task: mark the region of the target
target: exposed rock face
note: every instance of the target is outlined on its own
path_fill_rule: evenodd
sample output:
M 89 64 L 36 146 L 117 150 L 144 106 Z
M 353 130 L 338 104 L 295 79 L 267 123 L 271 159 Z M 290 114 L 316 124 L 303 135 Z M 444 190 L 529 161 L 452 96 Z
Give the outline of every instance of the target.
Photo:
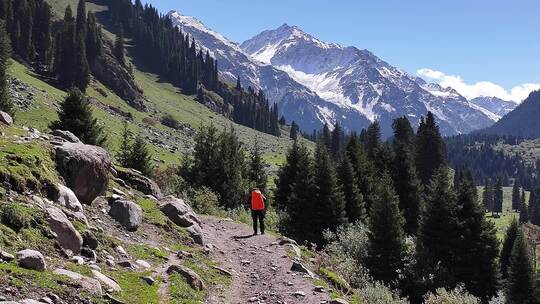
M 130 169 L 124 169 L 120 170 L 117 170 L 117 177 L 124 181 L 130 186 L 135 189 L 147 195 L 151 195 L 158 199 L 163 197 L 162 193 L 158 185 L 152 180 L 139 173 L 134 170 Z
M 83 208 L 77 197 L 73 191 L 64 185 L 59 184 L 57 185 L 58 193 L 58 197 L 56 200 L 57 204 L 58 203 L 62 206 L 74 212 L 83 212 Z
M 341 299 L 334 299 L 330 301 L 330 304 L 349 304 L 349 302 L 345 300 Z
M 182 200 L 172 196 L 168 196 L 159 201 L 160 208 L 163 213 L 174 223 L 182 227 L 187 228 L 187 232 L 190 234 L 196 244 L 204 245 L 204 241 L 201 226 L 201 222 L 191 207 Z
M 50 207 L 46 209 L 48 215 L 48 219 L 49 225 L 52 231 L 56 234 L 56 238 L 61 248 L 70 250 L 76 254 L 80 253 L 83 242 L 82 238 L 68 219 L 66 215 L 58 208 L 54 207 Z
M 0 122 L 7 125 L 11 125 L 13 124 L 13 120 L 11 116 L 7 113 L 2 111 L 0 111 Z
M 83 246 L 87 247 L 93 250 L 97 249 L 99 242 L 95 235 L 90 231 L 89 232 L 88 230 L 83 233 Z
M 141 207 L 135 203 L 130 201 L 122 200 L 114 201 L 108 214 L 117 221 L 123 226 L 130 231 L 135 231 L 142 224 L 143 216 L 143 212 Z
M 45 260 L 43 256 L 40 252 L 34 250 L 26 249 L 21 251 L 17 252 L 16 256 L 19 266 L 23 268 L 35 270 L 42 271 L 46 269 L 46 264 Z
M 73 190 L 80 202 L 84 204 L 90 204 L 96 197 L 105 193 L 108 186 L 108 175 L 111 165 L 111 157 L 103 148 L 95 146 L 78 143 L 65 143 L 55 148 L 57 169 L 65 180 L 68 187 Z
M 193 289 L 200 291 L 205 289 L 205 286 L 203 282 L 197 273 L 196 273 L 191 269 L 181 265 L 172 265 L 166 270 L 169 275 L 173 273 L 178 273 L 183 276 Z
M 140 111 L 147 111 L 147 107 L 144 103 L 143 92 L 141 88 L 137 85 L 129 71 L 116 60 L 111 51 L 112 47 L 111 43 L 107 42 L 103 44 L 103 56 L 101 56 L 92 62 L 90 64 L 93 76 L 123 99 L 131 106 Z
M 63 269 L 55 269 L 54 273 L 59 275 L 63 275 L 68 277 L 76 283 L 83 289 L 92 295 L 101 296 L 103 295 L 103 293 L 100 282 L 95 279 L 86 277 L 78 273 L 71 271 Z
M 79 138 L 69 131 L 57 130 L 53 130 L 51 134 L 62 139 L 72 143 L 79 143 L 81 142 Z

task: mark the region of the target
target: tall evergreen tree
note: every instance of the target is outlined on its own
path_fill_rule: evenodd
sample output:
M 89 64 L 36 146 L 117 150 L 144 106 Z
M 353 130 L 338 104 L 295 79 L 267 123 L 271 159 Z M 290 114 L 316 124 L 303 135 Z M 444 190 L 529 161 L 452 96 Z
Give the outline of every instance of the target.
M 312 233 L 309 240 L 321 246 L 324 242 L 322 232 L 327 229 L 334 231 L 340 226 L 347 222 L 344 197 L 342 190 L 339 186 L 334 164 L 324 143 L 319 142 L 315 150 L 314 169 L 314 181 L 315 191 L 313 201 L 318 202 L 311 207 L 316 211 L 315 216 L 311 218 L 312 228 Z
M 394 154 L 394 158 L 391 169 L 394 186 L 399 198 L 399 203 L 400 209 L 403 213 L 406 223 L 404 228 L 406 233 L 416 235 L 422 202 L 421 190 L 421 186 L 419 182 L 414 164 L 414 132 L 407 118 L 403 117 L 395 120 L 393 124 L 394 132 L 394 140 L 393 144 Z
M 220 141 L 219 148 L 221 168 L 221 176 L 219 181 L 221 184 L 219 193 L 221 198 L 227 209 L 233 209 L 243 204 L 246 189 L 244 189 L 243 173 L 245 170 L 244 158 L 245 160 L 244 152 L 242 144 L 239 140 L 233 127 L 231 126 L 228 130 L 224 130 L 220 136 Z
M 428 189 L 428 194 L 420 225 L 417 248 L 419 261 L 424 265 L 424 271 L 435 271 L 434 278 L 435 287 L 452 287 L 456 283 L 454 277 L 453 272 L 455 268 L 456 256 L 456 249 L 458 246 L 459 234 L 458 236 L 459 226 L 456 199 L 456 195 L 452 188 L 451 188 L 447 169 L 442 167 L 433 175 L 433 179 Z
M 86 144 L 97 145 L 104 145 L 106 138 L 101 127 L 98 122 L 93 116 L 90 103 L 81 91 L 77 89 L 73 89 L 68 94 L 64 101 L 61 104 L 58 112 L 59 120 L 52 122 L 50 126 L 51 129 L 56 129 L 70 131 Z
M 534 303 L 533 300 L 535 288 L 535 280 L 533 267 L 531 261 L 525 236 L 523 230 L 519 228 L 517 234 L 511 253 L 509 265 L 509 270 L 506 287 L 506 295 L 507 303 L 512 304 L 525 304 Z
M 68 5 L 65 11 L 61 32 L 58 38 L 62 40 L 56 42 L 58 46 L 55 56 L 56 63 L 55 66 L 55 70 L 58 75 L 59 82 L 65 87 L 70 88 L 75 85 L 74 81 L 77 72 L 76 59 L 77 54 L 76 51 L 76 35 L 75 20 L 72 15 L 71 7 Z
M 262 159 L 262 152 L 258 140 L 256 139 L 253 147 L 251 150 L 249 166 L 249 172 L 248 176 L 251 183 L 252 184 L 260 189 L 264 192 L 266 189 L 268 177 L 264 167 L 266 167 Z
M 130 154 L 129 158 L 130 158 L 130 167 L 139 171 L 143 174 L 147 176 L 151 175 L 153 169 L 152 160 L 152 155 L 146 142 L 146 141 L 141 133 L 136 136 L 131 149 Z
M 533 191 L 531 191 L 529 203 L 529 211 L 528 215 L 530 223 L 534 224 L 535 225 L 540 226 L 540 200 L 538 194 L 539 194 L 537 190 Z
M 120 164 L 125 167 L 129 167 L 130 165 L 130 159 L 132 147 L 131 139 L 132 135 L 132 133 L 129 128 L 127 121 L 124 121 L 123 126 L 122 136 L 120 145 L 119 150 L 117 154 L 117 158 Z
M 373 204 L 370 222 L 368 253 L 366 264 L 370 273 L 374 279 L 392 285 L 397 280 L 398 276 L 404 265 L 404 260 L 406 248 L 405 243 L 405 235 L 403 230 L 403 226 L 405 222 L 398 205 L 398 198 L 393 189 L 391 180 L 388 175 L 384 175 L 381 180 L 378 189 L 378 195 Z
M 496 295 L 499 286 L 499 269 L 497 261 L 499 254 L 499 245 L 494 224 L 490 221 L 486 220 L 484 212 L 478 201 L 477 190 L 470 173 L 466 173 L 458 186 L 458 205 L 459 237 L 457 245 L 455 261 L 456 265 L 454 269 L 457 282 L 463 283 L 469 292 L 485 300 L 489 300 Z
M 374 171 L 373 164 L 369 161 L 365 152 L 356 134 L 352 134 L 346 148 L 346 154 L 349 158 L 353 166 L 358 184 L 358 188 L 366 204 L 366 211 L 369 216 L 371 206 L 375 196 L 376 196 L 374 184 L 375 185 Z
M 290 201 L 293 184 L 297 178 L 297 173 L 299 169 L 299 163 L 302 161 L 308 161 L 303 158 L 306 158 L 308 154 L 307 149 L 297 141 L 294 141 L 292 147 L 288 150 L 285 163 L 279 170 L 277 174 L 277 178 L 275 180 L 276 187 L 274 191 L 274 198 L 279 209 L 283 211 L 287 209 L 290 205 Z
M 81 39 L 84 40 L 86 39 L 87 29 L 87 21 L 86 4 L 86 0 L 79 0 L 77 7 L 76 26 L 76 33 L 77 39 Z
M 521 193 L 519 184 L 517 180 L 515 180 L 513 185 L 512 194 L 512 210 L 518 210 L 520 209 L 521 197 Z
M 494 188 L 493 211 L 494 212 L 498 214 L 503 212 L 503 191 L 502 182 L 500 178 L 499 178 L 496 183 Z
M 490 181 L 491 180 L 487 179 L 483 191 L 482 201 L 483 203 L 484 209 L 490 212 L 494 211 L 494 191 L 493 186 Z
M 500 255 L 500 261 L 502 278 L 505 279 L 508 277 L 508 269 L 510 261 L 510 258 L 518 232 L 519 228 L 519 224 L 514 217 L 511 222 L 509 227 L 507 228 Z
M 86 52 L 85 38 L 81 37 L 77 37 L 76 45 L 75 48 L 76 52 L 75 57 L 76 68 L 76 72 L 73 79 L 74 83 L 73 84 L 82 91 L 85 91 L 90 82 L 90 69 L 87 57 Z
M 102 55 L 102 37 L 101 28 L 97 24 L 96 18 L 94 13 L 89 13 L 88 16 L 87 23 L 86 46 L 88 61 L 91 62 L 97 58 Z
M 298 139 L 299 127 L 294 120 L 291 124 L 290 137 L 291 139 L 296 140 Z
M 125 65 L 125 51 L 124 32 L 122 27 L 121 27 L 117 34 L 114 46 L 114 50 L 113 51 L 115 56 L 122 65 Z
M 425 120 L 422 116 L 418 129 L 416 139 L 416 167 L 418 171 L 418 175 L 423 185 L 425 186 L 429 185 L 432 176 L 439 168 L 447 163 L 446 148 L 443 140 L 440 134 L 438 125 L 436 124 L 434 115 L 429 111 Z
M 525 189 L 522 189 L 521 198 L 521 200 L 519 212 L 519 222 L 520 224 L 524 224 L 529 222 L 529 219 L 528 208 L 526 204 L 526 194 L 524 190 Z
M 0 111 L 4 111 L 13 116 L 15 110 L 11 99 L 9 93 L 7 81 L 8 77 L 7 74 L 7 70 L 9 65 L 11 54 L 11 47 L 8 35 L 5 29 L 5 22 L 0 22 Z
M 358 184 L 353 167 L 348 156 L 344 155 L 342 157 L 338 167 L 338 180 L 344 195 L 346 214 L 349 222 L 353 223 L 360 221 L 365 223 L 366 219 L 366 213 L 364 200 L 358 188 Z
M 337 121 L 336 123 L 333 130 L 331 134 L 331 145 L 330 150 L 332 154 L 332 156 L 337 157 L 340 153 L 342 149 L 343 145 L 343 140 L 344 136 L 343 131 L 341 127 Z

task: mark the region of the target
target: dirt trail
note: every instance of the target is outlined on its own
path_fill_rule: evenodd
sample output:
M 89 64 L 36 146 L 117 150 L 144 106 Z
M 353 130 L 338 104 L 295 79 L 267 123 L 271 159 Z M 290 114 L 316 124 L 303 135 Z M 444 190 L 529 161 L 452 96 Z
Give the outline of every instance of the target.
M 327 303 L 329 296 L 324 292 L 316 292 L 310 278 L 305 277 L 300 273 L 290 271 L 293 261 L 287 254 L 285 247 L 278 245 L 276 237 L 269 235 L 259 235 L 251 237 L 252 231 L 250 227 L 224 219 L 209 217 L 203 217 L 203 231 L 206 242 L 215 246 L 211 257 L 221 264 L 223 268 L 232 273 L 233 277 L 231 286 L 221 294 L 211 296 L 207 303 L 212 304 L 269 303 L 279 304 L 306 303 L 314 304 Z

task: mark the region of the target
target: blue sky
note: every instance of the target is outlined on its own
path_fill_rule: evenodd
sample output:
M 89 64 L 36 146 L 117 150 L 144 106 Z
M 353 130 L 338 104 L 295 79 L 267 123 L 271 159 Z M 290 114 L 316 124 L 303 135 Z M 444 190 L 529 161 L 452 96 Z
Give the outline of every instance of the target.
M 525 91 L 540 87 L 540 1 L 536 0 L 384 0 L 372 1 L 342 0 L 145 0 L 165 13 L 172 9 L 179 10 L 182 14 L 196 17 L 208 26 L 236 42 L 241 42 L 266 29 L 276 28 L 284 23 L 299 26 L 305 31 L 323 40 L 370 50 L 384 60 L 413 74 L 418 74 L 429 80 L 452 86 L 465 95 L 490 94 L 518 101 Z

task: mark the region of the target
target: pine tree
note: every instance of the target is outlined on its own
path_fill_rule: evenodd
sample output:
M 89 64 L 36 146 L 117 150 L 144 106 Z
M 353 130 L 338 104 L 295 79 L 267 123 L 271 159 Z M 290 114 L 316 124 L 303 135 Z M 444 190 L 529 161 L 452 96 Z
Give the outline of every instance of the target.
M 509 264 L 509 269 L 506 287 L 506 293 L 507 303 L 512 304 L 525 304 L 532 303 L 535 289 L 535 281 L 534 272 L 525 237 L 523 230 L 519 228 L 517 234 L 511 253 Z
M 344 135 L 343 136 L 343 131 L 341 127 L 337 121 L 331 134 L 331 146 L 330 150 L 332 154 L 332 156 L 336 157 L 340 154 L 342 147 L 343 143 L 342 143 Z
M 394 186 L 399 198 L 400 209 L 403 213 L 406 223 L 404 228 L 406 233 L 416 235 L 422 202 L 421 191 L 421 186 L 419 182 L 414 164 L 414 132 L 407 118 L 396 119 L 393 124 L 394 132 L 394 140 L 393 144 L 394 154 L 394 158 L 391 169 Z
M 496 183 L 494 189 L 493 209 L 492 211 L 498 214 L 502 213 L 503 207 L 503 189 L 501 179 L 499 178 Z
M 500 261 L 502 278 L 505 279 L 508 277 L 508 269 L 510 261 L 510 258 L 519 229 L 519 224 L 514 217 L 511 222 L 509 227 L 507 228 L 500 255 Z
M 446 165 L 447 161 L 446 156 L 446 148 L 443 140 L 441 136 L 433 114 L 429 111 L 425 120 L 422 116 L 418 129 L 416 139 L 416 166 L 420 180 L 424 186 L 429 185 L 432 176 L 440 167 Z
M 11 54 L 11 48 L 9 38 L 7 33 L 5 29 L 5 22 L 0 22 L 0 110 L 9 114 L 13 115 L 15 110 L 11 99 L 9 93 L 7 81 L 8 77 L 7 74 L 7 70 L 9 65 Z
M 373 204 L 371 215 L 368 249 L 368 255 L 366 263 L 370 273 L 374 279 L 392 285 L 397 280 L 399 272 L 404 267 L 405 245 L 405 235 L 403 230 L 403 226 L 405 222 L 398 205 L 398 198 L 393 189 L 391 179 L 385 174 L 381 180 L 378 189 L 378 195 Z
M 529 203 L 529 210 L 528 215 L 530 223 L 534 224 L 535 225 L 540 226 L 540 201 L 538 195 L 538 191 L 531 191 Z
M 519 213 L 519 222 L 520 224 L 524 224 L 529 222 L 529 219 L 528 208 L 525 202 L 526 202 L 526 195 L 524 190 L 522 188 L 521 201 Z
M 369 161 L 365 152 L 356 134 L 352 134 L 346 148 L 346 154 L 349 158 L 353 166 L 358 184 L 358 188 L 365 202 L 367 215 L 369 215 L 372 203 L 376 195 L 374 183 L 375 184 L 373 164 Z
M 86 4 L 86 0 L 79 0 L 77 8 L 76 25 L 76 35 L 77 39 L 85 40 L 86 39 L 87 31 L 87 21 Z
M 77 72 L 75 74 L 73 79 L 74 83 L 73 84 L 83 92 L 85 92 L 87 87 L 90 82 L 90 69 L 87 58 L 86 52 L 85 39 L 82 37 L 78 37 L 77 40 L 75 59 L 76 67 Z
M 492 185 L 490 181 L 486 179 L 486 183 L 483 190 L 482 202 L 483 202 L 484 209 L 488 211 L 488 212 L 492 212 L 494 209 L 494 190 Z
M 151 175 L 153 169 L 152 160 L 152 155 L 146 142 L 142 134 L 140 132 L 136 137 L 131 148 L 129 159 L 130 159 L 130 167 L 139 171 L 143 174 L 147 176 Z
M 314 181 L 315 191 L 313 201 L 318 203 L 311 205 L 316 213 L 311 219 L 312 226 L 312 230 L 307 239 L 319 245 L 323 245 L 324 241 L 322 235 L 323 231 L 327 229 L 334 231 L 340 226 L 347 222 L 344 197 L 342 190 L 339 186 L 334 164 L 324 143 L 319 142 L 315 150 L 314 167 Z
M 299 127 L 294 120 L 291 124 L 290 137 L 291 139 L 296 140 L 298 139 Z
M 240 76 L 237 76 L 236 86 L 236 90 L 241 91 L 242 91 L 242 87 L 241 83 Z
M 459 228 L 456 199 L 456 194 L 450 186 L 450 183 L 447 169 L 442 167 L 433 175 L 433 179 L 428 189 L 428 193 L 419 231 L 417 249 L 420 262 L 426 265 L 423 268 L 427 271 L 438 269 L 434 278 L 436 287 L 451 285 L 454 280 L 452 272 L 455 266 L 456 250 L 458 246 L 458 234 Z
M 349 222 L 354 223 L 358 221 L 365 223 L 366 219 L 366 213 L 364 200 L 358 188 L 358 184 L 353 167 L 348 156 L 344 155 L 342 157 L 338 167 L 338 180 L 344 195 L 346 214 Z
M 251 150 L 250 160 L 249 167 L 249 174 L 248 174 L 251 184 L 255 186 L 265 192 L 268 178 L 265 169 L 265 165 L 262 159 L 262 152 L 258 140 L 256 139 L 253 147 Z
M 124 121 L 123 125 L 122 140 L 121 138 L 120 148 L 117 154 L 117 157 L 120 164 L 125 167 L 130 167 L 131 163 L 130 164 L 131 157 L 132 145 L 131 141 L 132 133 L 129 128 L 127 121 Z
M 97 24 L 96 18 L 94 13 L 88 13 L 87 27 L 86 42 L 86 46 L 88 61 L 91 62 L 102 55 L 102 37 L 101 28 Z
M 499 269 L 497 261 L 499 253 L 499 243 L 496 234 L 496 229 L 494 225 L 491 221 L 486 220 L 484 212 L 478 201 L 477 190 L 470 173 L 466 173 L 458 185 L 458 215 L 459 227 L 458 233 L 459 237 L 456 249 L 455 266 L 454 271 L 457 282 L 463 283 L 469 292 L 485 300 L 489 300 L 497 293 L 499 282 Z
M 85 97 L 81 91 L 77 89 L 73 89 L 68 94 L 64 101 L 61 104 L 58 112 L 59 120 L 52 122 L 50 126 L 52 130 L 56 129 L 70 131 L 86 144 L 97 145 L 104 145 L 106 138 L 98 121 L 93 116 L 89 100 Z
M 118 32 L 118 33 L 116 38 L 113 52 L 115 56 L 122 65 L 125 65 L 125 49 L 124 34 L 122 26 Z
M 76 56 L 81 54 L 76 53 L 76 34 L 75 21 L 72 15 L 71 7 L 69 5 L 66 9 L 62 26 L 61 32 L 56 42 L 58 47 L 55 56 L 55 70 L 58 76 L 58 80 L 65 88 L 72 88 L 75 84 L 75 78 L 77 73 Z
M 367 151 L 367 155 L 370 161 L 373 162 L 378 172 L 384 172 L 387 164 L 382 161 L 381 156 L 381 152 L 382 146 L 380 125 L 378 121 L 375 121 L 367 128 L 366 133 L 366 139 L 365 146 Z
M 242 144 L 239 140 L 233 127 L 232 126 L 227 130 L 225 130 L 221 133 L 219 143 L 219 162 L 222 166 L 217 169 L 220 171 L 220 177 L 218 177 L 218 181 L 220 184 L 218 193 L 219 193 L 224 205 L 228 209 L 233 209 L 239 206 L 243 205 L 243 201 L 245 197 L 244 177 L 245 167 L 244 161 L 245 159 Z
M 520 209 L 521 197 L 521 193 L 519 183 L 515 179 L 512 191 L 512 210 L 518 210 Z
M 277 178 L 275 180 L 276 188 L 274 191 L 274 198 L 279 209 L 283 211 L 287 209 L 291 204 L 290 200 L 292 192 L 292 187 L 298 177 L 298 173 L 300 164 L 308 162 L 309 154 L 305 146 L 294 140 L 292 147 L 288 150 L 285 163 L 279 170 L 277 174 Z

